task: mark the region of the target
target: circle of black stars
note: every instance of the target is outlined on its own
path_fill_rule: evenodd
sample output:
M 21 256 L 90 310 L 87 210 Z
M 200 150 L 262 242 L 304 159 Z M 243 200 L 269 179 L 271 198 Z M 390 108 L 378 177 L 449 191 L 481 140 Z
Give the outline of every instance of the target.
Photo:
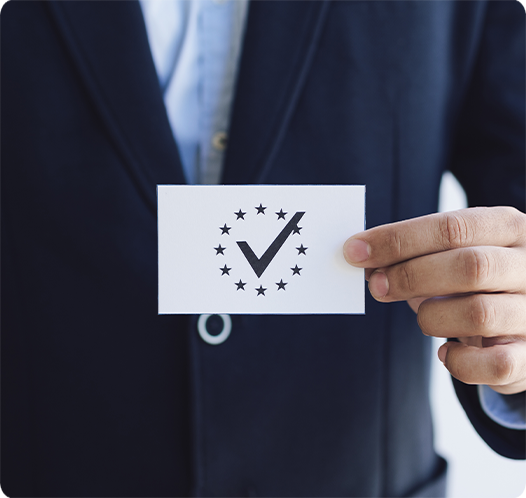
M 245 286 L 248 284 L 240 279 L 233 284 L 236 286 L 236 292 L 240 290 L 245 291 Z M 280 281 L 275 283 L 277 292 L 281 290 L 286 291 L 286 286 L 289 284 L 280 279 Z M 230 231 L 232 228 L 225 223 L 222 227 L 218 227 L 221 231 L 221 236 L 226 235 L 230 235 Z M 236 221 L 241 220 L 245 221 L 245 215 L 248 214 L 241 209 L 234 213 L 236 217 Z M 288 213 L 281 208 L 278 212 L 274 212 L 277 216 L 277 220 L 286 220 L 286 216 Z M 213 249 L 216 251 L 216 256 L 220 255 L 225 256 L 226 247 L 224 247 L 220 244 Z M 296 275 L 301 276 L 301 272 L 303 269 L 296 264 L 295 266 L 290 268 L 292 273 L 291 277 Z M 306 256 L 306 252 L 308 248 L 301 244 L 300 246 L 295 248 L 298 252 L 297 256 L 303 255 Z M 265 296 L 265 292 L 269 290 L 261 285 L 254 290 L 257 292 L 257 296 Z M 221 270 L 221 276 L 225 275 L 230 276 L 230 272 L 232 269 L 225 264 L 222 268 L 218 268 Z M 255 207 L 256 215 L 265 214 L 266 206 L 263 206 L 261 202 L 259 206 Z M 303 227 L 297 226 L 293 230 L 292 235 L 299 234 Z

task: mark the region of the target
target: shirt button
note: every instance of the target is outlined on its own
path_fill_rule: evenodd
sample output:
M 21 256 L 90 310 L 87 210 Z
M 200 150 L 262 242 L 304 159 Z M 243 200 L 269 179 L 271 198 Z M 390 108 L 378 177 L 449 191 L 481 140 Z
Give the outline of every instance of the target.
M 226 149 L 228 139 L 226 133 L 222 132 L 218 132 L 216 133 L 215 133 L 212 139 L 212 144 L 215 149 L 219 151 L 222 151 Z

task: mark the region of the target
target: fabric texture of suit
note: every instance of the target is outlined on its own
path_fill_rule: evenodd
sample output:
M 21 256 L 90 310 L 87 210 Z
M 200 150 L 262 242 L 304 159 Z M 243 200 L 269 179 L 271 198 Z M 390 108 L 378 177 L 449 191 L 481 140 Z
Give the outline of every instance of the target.
M 157 316 L 156 184 L 183 184 L 183 173 L 158 84 L 139 5 L 134 2 L 75 2 L 8 2 L 1 15 L 2 68 L 2 487 L 8 496 L 241 496 L 440 496 L 444 491 L 446 464 L 433 450 L 431 416 L 428 398 L 430 341 L 419 331 L 414 314 L 405 303 L 379 304 L 367 295 L 366 316 L 232 316 L 232 334 L 225 343 L 214 347 L 198 339 L 195 316 Z M 442 172 L 450 168 L 465 187 L 470 205 L 512 205 L 524 210 L 524 11 L 518 2 L 258 2 L 250 4 L 222 184 L 363 184 L 367 185 L 367 227 L 435 212 Z M 501 428 L 482 413 L 474 387 L 456 383 L 459 397 L 478 432 L 496 451 L 511 458 L 525 458 L 524 432 Z

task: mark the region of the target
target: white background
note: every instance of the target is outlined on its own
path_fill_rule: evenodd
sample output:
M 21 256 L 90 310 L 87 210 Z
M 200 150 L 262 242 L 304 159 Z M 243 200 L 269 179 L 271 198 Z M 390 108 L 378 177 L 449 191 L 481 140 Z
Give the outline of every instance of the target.
M 450 461 L 448 497 L 453 498 L 513 498 L 522 494 L 526 496 L 526 462 L 506 459 L 493 452 L 481 439 L 470 424 L 455 394 L 449 374 L 437 357 L 436 352 L 443 340 L 434 339 L 432 371 L 431 399 L 435 424 L 436 450 Z M 450 173 L 443 176 L 440 201 L 440 211 L 448 211 L 465 207 L 465 194 L 456 180 Z

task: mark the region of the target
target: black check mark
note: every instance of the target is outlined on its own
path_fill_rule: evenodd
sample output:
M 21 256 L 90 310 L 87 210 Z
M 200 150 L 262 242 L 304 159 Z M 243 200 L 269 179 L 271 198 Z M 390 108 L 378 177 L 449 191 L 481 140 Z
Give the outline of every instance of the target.
M 305 213 L 306 212 L 296 212 L 295 214 L 260 258 L 257 257 L 246 241 L 237 241 L 237 243 L 247 260 L 259 279 L 286 240 L 296 227 L 298 223 Z

